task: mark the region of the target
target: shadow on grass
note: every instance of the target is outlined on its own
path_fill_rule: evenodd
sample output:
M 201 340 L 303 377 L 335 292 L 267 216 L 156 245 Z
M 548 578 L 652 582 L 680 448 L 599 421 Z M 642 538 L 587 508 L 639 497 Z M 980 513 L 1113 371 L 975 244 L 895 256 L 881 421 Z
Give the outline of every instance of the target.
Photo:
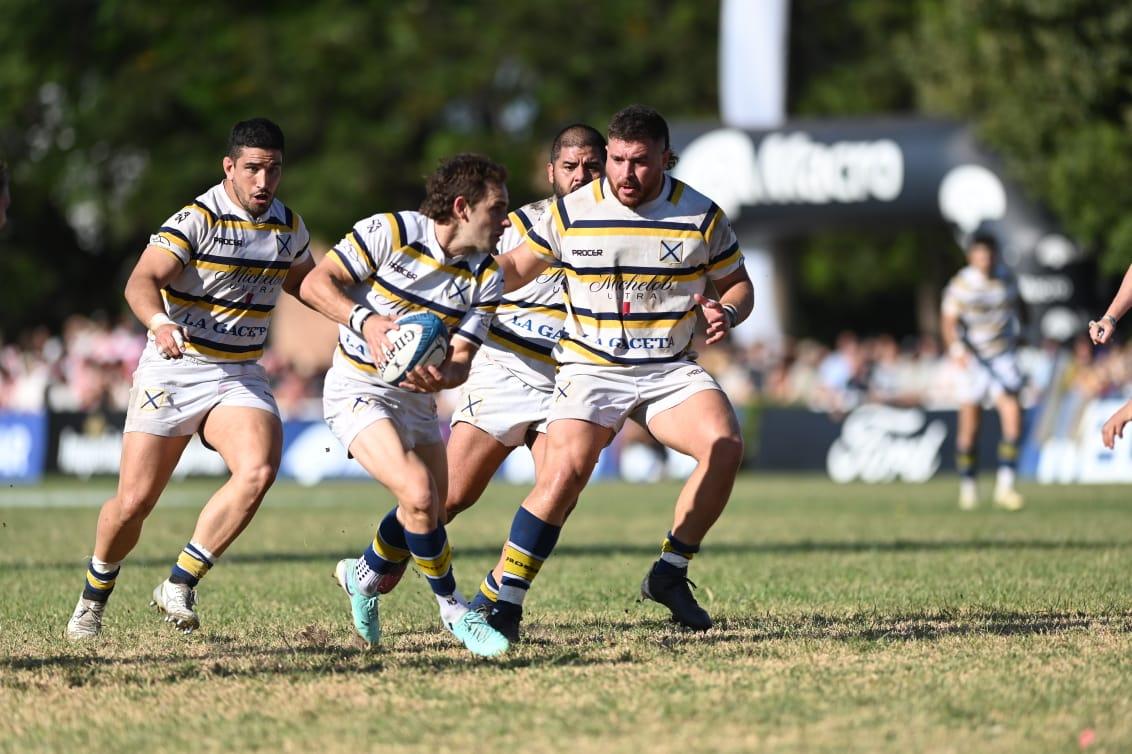
M 713 629 L 702 633 L 689 632 L 652 616 L 611 620 L 590 617 L 566 621 L 534 619 L 526 628 L 523 642 L 506 656 L 486 662 L 492 668 L 635 665 L 647 661 L 656 650 L 689 654 L 699 647 L 731 648 L 740 651 L 770 641 L 903 642 L 931 642 L 953 637 L 1053 635 L 1100 630 L 1132 634 L 1132 613 L 1094 614 L 1079 612 L 931 611 L 903 614 L 876 613 L 721 616 Z M 464 672 L 484 665 L 468 655 L 450 637 L 437 631 L 411 630 L 390 635 L 381 649 L 373 651 L 340 643 L 340 636 L 314 625 L 303 630 L 280 646 L 255 645 L 246 638 L 215 634 L 190 640 L 209 649 L 206 655 L 187 655 L 176 649 L 164 654 L 151 649 L 134 654 L 102 652 L 102 648 L 76 646 L 72 652 L 39 657 L 0 657 L 0 670 L 0 686 L 15 688 L 42 683 L 41 670 L 60 674 L 59 683 L 71 687 L 111 685 L 145 685 L 214 678 L 309 677 L 411 670 Z
M 890 553 L 1012 551 L 1089 551 L 1132 548 L 1132 540 L 1071 541 L 1061 540 L 930 540 L 899 539 L 884 541 L 837 541 L 803 540 L 792 542 L 765 542 L 708 544 L 704 549 L 704 554 L 717 555 L 844 553 Z M 356 551 L 315 551 L 311 552 L 283 552 L 231 553 L 224 557 L 223 564 L 327 563 L 330 569 L 339 558 L 357 556 Z M 553 551 L 556 558 L 570 557 L 655 556 L 660 551 L 655 544 L 607 543 L 598 542 L 585 545 L 563 544 Z M 4 564 L 5 570 L 56 569 L 82 568 L 86 559 L 80 556 L 75 561 L 38 563 L 26 562 Z M 499 548 L 479 546 L 459 546 L 458 541 L 454 549 L 458 558 L 498 556 Z M 170 566 L 176 554 L 166 557 L 128 558 L 127 565 L 139 567 Z

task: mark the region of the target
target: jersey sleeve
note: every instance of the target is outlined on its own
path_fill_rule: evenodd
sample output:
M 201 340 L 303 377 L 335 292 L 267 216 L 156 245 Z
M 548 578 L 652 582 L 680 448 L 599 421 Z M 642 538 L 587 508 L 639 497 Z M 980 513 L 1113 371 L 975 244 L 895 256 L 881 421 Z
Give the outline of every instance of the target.
M 187 265 L 198 253 L 209 231 L 216 221 L 215 215 L 198 201 L 186 206 L 169 218 L 149 239 L 149 245 L 157 247 L 175 256 L 183 265 Z
M 525 239 L 532 250 L 540 259 L 550 264 L 557 264 L 561 258 L 562 249 L 561 238 L 564 231 L 563 215 L 565 211 L 563 199 L 560 198 L 552 204 L 550 208 L 542 214 L 540 218 L 532 223 L 526 233 Z
M 397 231 L 397 222 L 389 215 L 375 215 L 355 224 L 351 231 L 330 250 L 329 256 L 349 273 L 355 282 L 359 283 L 375 275 L 383 262 L 387 259 L 393 249 L 394 235 Z
M 503 274 L 494 258 L 488 256 L 475 271 L 476 283 L 476 292 L 471 305 L 457 327 L 454 334 L 474 343 L 478 346 L 482 345 L 495 314 L 496 309 L 501 302 L 504 286 Z
M 707 273 L 709 278 L 713 280 L 725 277 L 743 266 L 744 261 L 737 237 L 729 220 L 721 209 L 714 205 L 705 219 L 707 225 L 704 234 L 709 253 Z
M 301 261 L 311 256 L 310 245 L 310 233 L 301 216 L 297 216 L 296 223 L 296 229 L 293 242 L 297 249 L 293 257 L 293 263 Z
M 941 309 L 943 316 L 956 318 L 960 316 L 962 312 L 960 301 L 956 289 L 956 283 L 953 279 L 945 288 L 942 296 Z

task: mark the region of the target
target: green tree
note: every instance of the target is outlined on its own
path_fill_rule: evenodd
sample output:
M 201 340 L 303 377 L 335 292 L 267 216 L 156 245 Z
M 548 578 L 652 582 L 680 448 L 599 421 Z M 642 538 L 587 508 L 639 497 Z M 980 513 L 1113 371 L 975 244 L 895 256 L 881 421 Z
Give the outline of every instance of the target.
M 218 180 L 224 141 L 232 122 L 255 114 L 273 118 L 283 126 L 289 142 L 282 198 L 304 215 L 315 236 L 332 243 L 357 219 L 376 211 L 418 206 L 423 178 L 441 157 L 459 151 L 484 151 L 511 167 L 514 202 L 529 200 L 546 191 L 540 169 L 547 139 L 558 127 L 579 119 L 603 127 L 612 111 L 637 100 L 651 104 L 672 118 L 710 116 L 715 113 L 718 6 L 669 0 L 645 5 L 624 0 L 519 3 L 415 1 L 398 3 L 280 2 L 249 12 L 212 0 L 181 7 L 125 0 L 49 2 L 0 0 L 0 17 L 20 22 L 0 25 L 0 151 L 13 165 L 13 220 L 0 261 L 7 296 L 0 298 L 0 328 L 9 332 L 40 322 L 57 323 L 68 311 L 121 310 L 121 283 L 151 231 L 182 204 Z

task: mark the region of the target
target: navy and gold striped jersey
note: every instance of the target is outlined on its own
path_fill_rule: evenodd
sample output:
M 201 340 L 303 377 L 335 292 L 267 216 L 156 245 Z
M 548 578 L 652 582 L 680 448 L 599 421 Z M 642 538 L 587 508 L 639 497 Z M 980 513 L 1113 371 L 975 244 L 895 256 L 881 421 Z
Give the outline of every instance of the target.
M 552 352 L 562 332 L 566 315 L 563 300 L 563 270 L 559 267 L 551 267 L 538 275 L 534 280 L 513 292 L 504 294 L 484 345 L 483 356 L 490 358 L 530 385 L 548 391 L 552 389 L 556 367 Z M 530 203 L 512 212 L 509 217 L 511 223 L 499 241 L 498 250 L 503 253 L 514 249 L 525 239 L 528 232 L 549 208 L 554 199 L 548 198 Z
M 990 278 L 973 266 L 967 265 L 951 279 L 944 292 L 942 304 L 943 315 L 957 318 L 960 336 L 965 344 L 980 358 L 990 358 L 1016 347 L 1020 329 L 1017 313 L 1019 300 L 1019 293 L 1013 277 L 1004 268 L 997 269 Z
M 186 353 L 211 363 L 256 360 L 263 354 L 270 318 L 292 264 L 309 256 L 309 234 L 300 216 L 275 199 L 266 213 L 255 219 L 228 196 L 221 182 L 168 219 L 149 240 L 149 244 L 171 253 L 184 265 L 182 272 L 161 291 L 169 317 L 187 330 Z
M 434 221 L 417 212 L 376 214 L 359 222 L 328 254 L 349 273 L 354 282 L 346 292 L 355 303 L 367 306 L 380 314 L 396 318 L 416 312 L 432 312 L 444 322 L 452 336 L 462 338 L 478 346 L 482 345 L 500 300 L 503 288 L 502 274 L 492 255 L 486 252 L 450 257 L 445 254 L 436 238 Z M 344 325 L 339 327 L 339 343 L 334 356 L 334 365 L 346 368 L 365 381 L 383 385 L 365 340 Z
M 688 350 L 696 320 L 694 293 L 704 293 L 707 279 L 719 279 L 742 267 L 743 260 L 736 237 L 724 213 L 711 200 L 680 181 L 667 175 L 658 198 L 636 208 L 625 207 L 612 193 L 607 180 L 596 181 L 556 201 L 528 233 L 529 244 L 545 261 L 563 268 L 565 285 L 565 332 L 553 353 L 557 362 L 620 365 L 660 363 L 678 360 Z

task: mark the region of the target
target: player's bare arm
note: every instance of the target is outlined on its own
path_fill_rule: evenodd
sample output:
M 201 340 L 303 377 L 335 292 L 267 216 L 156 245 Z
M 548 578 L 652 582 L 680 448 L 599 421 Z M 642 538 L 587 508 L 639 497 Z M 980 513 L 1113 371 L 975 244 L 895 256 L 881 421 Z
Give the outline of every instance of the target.
M 504 275 L 504 292 L 509 293 L 520 288 L 533 280 L 541 272 L 549 266 L 546 261 L 534 253 L 529 244 L 525 241 L 517 247 L 503 254 L 497 255 L 495 258 Z
M 1107 343 L 1111 338 L 1117 323 L 1132 306 L 1132 265 L 1126 272 L 1119 289 L 1113 300 L 1102 316 L 1098 320 L 1089 322 L 1089 334 L 1093 343 L 1099 345 Z
M 945 312 L 941 317 L 940 330 L 944 347 L 952 358 L 956 360 L 961 366 L 965 365 L 967 360 L 967 350 L 959 336 L 959 325 L 957 316 Z
M 398 329 L 394 320 L 355 304 L 344 291 L 354 282 L 349 272 L 334 260 L 332 255 L 328 255 L 302 279 L 299 298 L 311 308 L 337 323 L 344 324 L 360 334 L 365 339 L 370 352 L 381 367 L 382 355 L 393 347 L 386 333 Z
M 305 258 L 298 262 L 292 264 L 283 282 L 282 286 L 284 291 L 309 307 L 315 309 L 313 305 L 303 299 L 301 293 L 302 282 L 306 277 L 315 267 L 315 263 L 312 256 L 309 253 Z
M 188 334 L 183 329 L 169 318 L 160 291 L 181 273 L 184 264 L 178 258 L 159 246 L 149 245 L 142 253 L 125 286 L 125 299 L 136 317 L 154 334 L 155 344 L 160 354 L 166 359 L 180 359 L 183 355 L 183 346 Z
M 706 344 L 710 345 L 720 340 L 726 333 L 749 315 L 753 309 L 754 297 L 753 285 L 745 269 L 741 267 L 728 275 L 713 282 L 718 292 L 719 299 L 712 299 L 696 293 L 695 300 L 700 305 L 707 323 Z
M 414 392 L 436 392 L 440 390 L 457 387 L 466 381 L 475 355 L 479 347 L 470 341 L 457 337 L 450 346 L 448 356 L 440 366 L 420 366 L 413 369 L 399 386 Z

